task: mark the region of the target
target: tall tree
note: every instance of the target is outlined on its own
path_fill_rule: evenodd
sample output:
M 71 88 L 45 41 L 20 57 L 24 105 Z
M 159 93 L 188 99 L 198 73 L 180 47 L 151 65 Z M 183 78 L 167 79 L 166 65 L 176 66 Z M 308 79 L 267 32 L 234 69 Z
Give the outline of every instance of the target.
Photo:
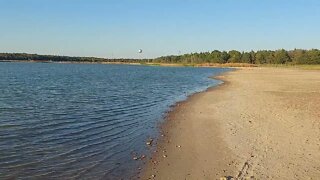
M 258 51 L 255 55 L 255 63 L 258 64 L 265 64 L 267 62 L 265 53 L 263 52 L 265 51 Z
M 241 58 L 241 62 L 244 63 L 252 63 L 252 60 L 251 53 L 245 52 L 243 52 Z
M 221 52 L 217 50 L 213 51 L 212 51 L 210 55 L 211 59 L 211 61 L 209 62 L 216 63 L 224 63 L 221 57 Z
M 320 50 L 316 49 L 312 49 L 312 50 L 307 51 L 307 55 L 308 61 L 303 62 L 306 64 L 320 64 Z
M 274 62 L 272 63 L 279 64 L 283 64 L 289 62 L 290 62 L 290 58 L 287 52 L 288 51 L 286 51 L 283 49 L 275 51 L 274 56 Z
M 241 62 L 241 54 L 240 52 L 235 50 L 232 50 L 228 52 L 228 53 L 230 57 L 228 60 L 229 63 L 237 63 Z
M 225 51 L 224 50 L 221 54 L 221 60 L 223 63 L 227 63 L 229 58 L 230 58 L 230 55 Z

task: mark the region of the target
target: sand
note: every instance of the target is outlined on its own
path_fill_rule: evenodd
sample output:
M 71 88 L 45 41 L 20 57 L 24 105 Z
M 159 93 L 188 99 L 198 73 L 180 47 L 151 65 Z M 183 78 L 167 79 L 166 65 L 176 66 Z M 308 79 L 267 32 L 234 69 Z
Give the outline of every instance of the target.
M 171 179 L 175 180 L 186 179 L 219 179 L 223 177 L 229 179 L 320 179 L 320 71 L 274 68 L 244 68 L 221 75 L 218 79 L 222 79 L 225 83 L 216 88 L 212 88 L 205 92 L 193 95 L 186 101 L 178 104 L 169 115 L 162 128 L 163 136 L 157 146 L 158 151 L 147 164 L 141 179 Z

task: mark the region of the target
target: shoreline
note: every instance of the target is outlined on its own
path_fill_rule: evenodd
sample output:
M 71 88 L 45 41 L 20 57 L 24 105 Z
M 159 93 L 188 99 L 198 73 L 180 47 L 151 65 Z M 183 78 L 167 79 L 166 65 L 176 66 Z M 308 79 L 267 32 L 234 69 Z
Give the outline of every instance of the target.
M 146 66 L 150 66 L 171 67 L 192 67 L 223 68 L 255 68 L 259 67 L 266 68 L 289 68 L 294 69 L 315 70 L 320 70 L 320 65 L 318 64 L 265 64 L 258 64 L 236 63 L 227 63 L 223 64 L 215 63 L 191 64 L 173 63 L 143 63 L 131 62 L 133 63 L 125 62 L 98 62 L 82 61 L 84 62 L 78 61 L 73 62 L 71 61 L 40 61 L 32 60 L 28 61 L 22 60 L 0 60 L 0 63 L 5 62 L 10 62 L 15 63 L 13 62 L 30 63 L 44 63 L 65 64 L 100 64 L 121 65 L 127 65 Z
M 162 121 L 157 125 L 158 127 L 158 136 L 151 138 L 151 145 L 149 144 L 150 140 L 150 138 L 146 140 L 146 144 L 148 144 L 150 152 L 149 152 L 151 156 L 147 158 L 142 160 L 142 166 L 138 167 L 138 169 L 137 174 L 131 177 L 132 178 L 137 179 L 141 179 L 141 173 L 144 176 L 147 165 L 148 165 L 152 164 L 154 160 L 158 158 L 158 153 L 161 146 L 162 150 L 164 147 L 164 142 L 168 141 L 167 137 L 169 137 L 168 135 L 168 131 L 165 129 L 168 129 L 169 123 L 170 118 L 171 120 L 172 113 L 173 113 L 182 105 L 186 103 L 192 98 L 197 98 L 193 96 L 198 96 L 205 92 L 210 91 L 223 86 L 229 82 L 222 79 L 221 76 L 233 71 L 235 71 L 239 68 L 229 67 L 230 71 L 223 72 L 218 75 L 209 76 L 208 78 L 221 81 L 219 84 L 211 86 L 204 90 L 199 92 L 196 92 L 187 96 L 185 100 L 175 102 L 175 104 L 171 105 L 168 110 L 164 113 L 163 121 Z M 150 178 L 145 178 L 148 179 Z
M 0 63 L 9 62 L 34 63 L 45 63 L 66 64 L 100 64 L 121 65 L 127 65 L 146 66 L 150 66 L 171 67 L 197 67 L 218 68 L 256 68 L 260 67 L 265 68 L 289 68 L 294 69 L 315 70 L 320 70 L 320 65 L 318 64 L 265 64 L 258 64 L 236 63 L 227 63 L 223 64 L 215 63 L 191 64 L 173 63 L 140 63 L 132 62 L 134 63 L 124 62 L 98 62 L 82 61 L 84 62 L 78 61 L 73 62 L 71 61 L 37 61 L 33 60 L 29 61 L 21 60 L 0 60 Z
M 138 169 L 141 171 L 137 173 L 143 176 L 138 176 L 138 178 L 147 179 L 167 179 L 158 176 L 154 174 L 155 167 L 162 158 L 167 158 L 167 155 L 165 155 L 167 145 L 171 143 L 172 129 L 176 126 L 182 122 L 174 122 L 176 118 L 176 114 L 180 113 L 184 110 L 183 106 L 190 103 L 195 99 L 199 98 L 201 96 L 205 93 L 218 90 L 223 88 L 230 83 L 224 76 L 228 75 L 231 72 L 239 70 L 239 68 L 231 67 L 231 71 L 224 72 L 218 75 L 207 77 L 217 80 L 222 81 L 222 83 L 212 86 L 201 92 L 197 92 L 189 96 L 185 100 L 177 102 L 167 111 L 163 122 L 159 124 L 159 137 L 156 137 L 156 143 L 152 148 L 156 150 L 151 153 L 151 158 L 145 162 L 143 167 Z M 220 169 L 224 169 L 221 171 L 226 171 L 228 168 L 230 172 L 230 167 L 225 166 L 221 166 Z M 227 147 L 223 142 L 220 146 L 220 150 Z M 176 145 L 177 149 L 184 148 L 180 145 Z M 218 136 L 218 132 L 215 134 Z M 229 153 L 233 153 L 228 151 L 227 151 Z
M 177 103 L 170 111 L 160 127 L 160 137 L 156 146 L 156 151 L 143 169 L 141 179 L 218 179 L 222 178 L 231 179 L 237 179 L 250 178 L 254 179 L 277 178 L 314 178 L 320 176 L 320 141 L 320 131 L 320 123 L 314 120 L 320 117 L 316 110 L 320 105 L 315 104 L 320 102 L 318 88 L 320 88 L 320 71 L 312 71 L 272 68 L 239 68 L 235 71 L 230 71 L 219 75 L 213 78 L 225 82 L 209 88 L 206 91 L 194 94 L 184 101 Z M 306 128 L 298 128 L 294 130 L 298 132 L 289 142 L 283 143 L 282 137 L 289 137 L 293 132 L 285 132 L 292 121 L 302 125 L 306 123 L 297 121 L 303 117 L 313 125 Z M 290 96 L 280 97 L 284 88 L 289 90 L 293 87 L 301 91 L 302 100 L 299 96 L 290 99 Z M 298 109 L 290 104 L 295 104 L 302 106 L 306 100 L 314 106 L 309 109 Z M 306 89 L 302 87 L 310 78 L 317 81 L 313 84 L 308 84 Z M 278 82 L 265 75 L 282 76 Z M 308 133 L 308 140 L 315 144 L 300 142 Z M 267 91 L 263 90 L 263 84 L 272 84 Z M 292 76 L 297 77 L 299 81 L 290 83 L 288 79 L 292 80 Z M 313 95 L 307 92 L 310 88 L 315 90 Z M 255 98 L 261 97 L 265 100 L 256 102 Z M 288 98 L 289 104 L 283 103 L 283 98 Z M 248 77 L 252 84 L 248 83 L 243 77 Z M 308 161 L 304 160 L 305 154 L 309 154 Z M 276 122 L 266 122 L 276 117 Z M 299 117 L 291 116 L 298 111 Z M 275 104 L 266 100 L 276 100 Z M 287 105 L 286 109 L 281 109 L 282 105 Z M 254 85 L 256 80 L 261 87 Z M 265 106 L 264 112 L 258 109 Z M 272 93 L 280 91 L 280 95 Z M 316 123 L 319 128 L 313 128 Z M 309 145 L 308 149 L 302 148 Z M 304 172 L 300 169 L 304 166 Z M 287 146 L 292 146 L 288 150 Z M 276 164 L 281 164 L 278 168 Z M 281 87 L 282 83 L 286 86 Z

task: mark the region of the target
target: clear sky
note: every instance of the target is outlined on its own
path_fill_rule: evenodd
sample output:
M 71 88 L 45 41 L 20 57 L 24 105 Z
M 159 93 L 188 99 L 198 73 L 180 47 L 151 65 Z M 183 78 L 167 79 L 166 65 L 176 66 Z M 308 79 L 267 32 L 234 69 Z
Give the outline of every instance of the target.
M 115 58 L 122 57 L 138 58 L 155 57 L 164 55 L 215 50 L 229 50 L 234 49 L 241 50 L 275 49 L 283 48 L 287 49 L 300 48 L 308 49 L 313 48 L 320 48 L 320 0 L 314 0 L 0 0 L 0 52 L 20 52 L 46 54 L 80 56 L 91 56 Z M 138 54 L 139 48 L 143 49 L 143 54 Z

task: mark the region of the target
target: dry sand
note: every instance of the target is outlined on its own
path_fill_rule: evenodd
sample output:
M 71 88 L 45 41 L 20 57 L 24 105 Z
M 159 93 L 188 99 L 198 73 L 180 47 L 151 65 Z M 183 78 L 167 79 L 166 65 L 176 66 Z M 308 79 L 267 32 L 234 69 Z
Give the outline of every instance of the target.
M 223 177 L 230 179 L 244 179 L 248 178 L 257 179 L 320 179 L 320 71 L 312 71 L 292 69 L 268 68 L 245 68 L 225 74 L 219 78 L 226 82 L 217 88 L 212 88 L 203 93 L 195 94 L 186 101 L 178 104 L 169 115 L 167 120 L 162 129 L 164 136 L 159 143 L 157 152 L 147 166 L 141 179 L 170 179 L 174 180 L 187 179 L 219 179 Z

